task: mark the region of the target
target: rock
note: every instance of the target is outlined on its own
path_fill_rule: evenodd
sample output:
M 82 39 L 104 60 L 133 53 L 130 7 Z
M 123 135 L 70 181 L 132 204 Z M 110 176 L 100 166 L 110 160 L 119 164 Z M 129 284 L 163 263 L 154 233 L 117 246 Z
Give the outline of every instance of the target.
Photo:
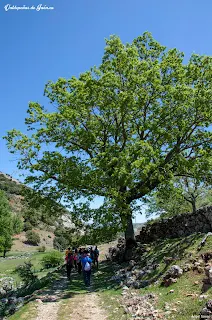
M 128 271 L 132 270 L 132 269 L 136 264 L 137 263 L 133 260 L 131 260 L 130 259 L 129 264 L 127 268 Z
M 198 273 L 203 273 L 204 272 L 204 268 L 200 266 L 198 266 L 197 269 Z
M 169 279 L 164 279 L 163 281 L 163 285 L 166 287 L 170 286 L 172 284 L 177 282 L 177 279 L 171 278 L 167 278 Z
M 208 319 L 212 318 L 212 300 L 209 300 L 203 308 L 200 313 L 200 320 L 202 320 L 208 318 Z
M 128 294 L 123 297 L 123 306 L 125 310 L 126 313 L 131 315 L 133 318 L 143 320 L 149 320 L 164 319 L 164 313 L 161 311 L 155 308 L 157 299 L 157 296 L 153 294 L 141 295 L 134 292 L 128 291 Z
M 176 282 L 179 277 L 183 274 L 183 270 L 177 265 L 173 265 L 167 272 L 163 278 L 162 284 L 165 286 L 169 286 L 171 284 Z
M 35 299 L 36 302 L 40 304 L 42 304 L 43 303 L 41 299 Z
M 207 310 L 208 308 L 211 312 L 212 310 L 212 300 L 209 300 L 206 304 Z
M 126 286 L 123 286 L 123 290 L 128 290 L 130 289 Z
M 186 272 L 190 271 L 192 268 L 192 264 L 186 263 L 183 267 L 183 271 Z
M 212 266 L 208 265 L 209 266 L 206 266 L 204 270 L 205 270 L 205 273 L 209 284 L 210 283 L 212 286 Z

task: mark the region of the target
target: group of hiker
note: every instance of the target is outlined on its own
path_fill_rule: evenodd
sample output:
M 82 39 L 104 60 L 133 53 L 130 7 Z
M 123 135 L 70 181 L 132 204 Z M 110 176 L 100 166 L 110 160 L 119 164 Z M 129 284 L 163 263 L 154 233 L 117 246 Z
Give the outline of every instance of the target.
M 67 278 L 70 279 L 72 269 L 74 268 L 79 274 L 83 273 L 83 278 L 86 286 L 90 286 L 91 271 L 92 265 L 93 263 L 98 269 L 98 265 L 99 251 L 96 245 L 94 249 L 92 247 L 89 249 L 81 249 L 83 248 L 78 249 L 74 248 L 74 249 L 69 248 L 66 250 L 65 257 L 66 264 Z

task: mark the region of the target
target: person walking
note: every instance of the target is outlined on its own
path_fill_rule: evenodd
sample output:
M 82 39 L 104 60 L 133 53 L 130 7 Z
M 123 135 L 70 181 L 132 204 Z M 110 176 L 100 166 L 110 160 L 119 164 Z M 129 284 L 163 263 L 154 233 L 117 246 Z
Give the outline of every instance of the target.
M 82 265 L 83 275 L 85 286 L 90 286 L 91 270 L 91 265 L 92 261 L 88 254 L 88 251 L 85 251 L 83 254 L 82 260 L 81 261 Z
M 66 264 L 67 277 L 70 281 L 71 270 L 73 267 L 73 255 L 70 251 L 66 257 L 65 256 Z
M 96 264 L 97 265 L 97 269 L 98 269 L 98 265 L 99 251 L 97 247 L 98 246 L 96 246 L 93 252 L 94 258 L 94 266 Z
M 69 256 L 67 255 L 72 252 L 70 247 L 68 248 L 67 249 L 65 253 L 65 256 Z
M 78 251 L 76 248 L 75 251 L 73 258 L 74 260 L 74 265 L 76 271 L 77 269 L 77 265 L 78 255 Z
M 77 269 L 79 274 L 81 274 L 82 268 L 81 259 L 82 261 L 82 251 L 83 250 L 79 249 L 77 260 Z
M 92 260 L 93 262 L 94 260 L 94 251 L 92 247 L 90 249 L 90 257 Z

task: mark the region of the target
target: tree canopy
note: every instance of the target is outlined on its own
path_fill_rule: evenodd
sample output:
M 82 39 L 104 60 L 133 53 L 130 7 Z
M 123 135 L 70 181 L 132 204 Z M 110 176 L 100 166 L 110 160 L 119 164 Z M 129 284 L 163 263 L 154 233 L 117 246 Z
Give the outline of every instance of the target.
M 188 176 L 198 167 L 199 172 L 211 169 L 211 147 L 212 135 L 209 129 L 212 121 L 212 57 L 192 54 L 187 63 L 184 62 L 184 54 L 176 49 L 167 50 L 147 32 L 130 42 L 124 45 L 118 36 L 112 36 L 107 41 L 101 65 L 70 79 L 59 78 L 56 82 L 49 81 L 45 87 L 45 95 L 52 105 L 52 109 L 47 110 L 37 102 L 30 102 L 27 112 L 28 116 L 25 120 L 28 130 L 28 135 L 16 130 L 11 130 L 6 137 L 9 149 L 13 153 L 19 153 L 18 168 L 28 172 L 25 182 L 32 184 L 46 196 L 71 203 L 83 197 L 91 201 L 94 196 L 103 196 L 106 201 L 106 207 L 113 208 L 104 214 L 104 220 L 121 223 L 132 238 L 132 207 L 136 200 L 141 198 L 162 183 L 171 179 L 175 176 Z M 103 217 L 96 213 L 95 219 Z
M 158 214 L 162 217 L 168 217 L 187 212 L 191 212 L 195 213 L 200 207 L 208 205 L 212 205 L 212 192 L 211 185 L 203 182 L 201 182 L 194 178 L 183 177 L 179 177 L 172 180 L 165 184 L 162 184 L 155 190 L 143 199 L 147 206 L 146 215 L 148 217 L 154 214 Z
M 0 252 L 4 252 L 4 256 L 6 253 L 6 251 L 10 250 L 12 245 L 13 223 L 12 216 L 12 215 L 10 211 L 9 203 L 3 191 L 0 190 Z

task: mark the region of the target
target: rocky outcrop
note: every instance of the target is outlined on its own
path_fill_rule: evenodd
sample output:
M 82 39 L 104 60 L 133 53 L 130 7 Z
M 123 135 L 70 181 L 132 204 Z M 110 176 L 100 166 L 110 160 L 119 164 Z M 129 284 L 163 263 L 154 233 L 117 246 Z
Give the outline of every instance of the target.
M 210 207 L 205 207 L 198 210 L 195 214 L 191 213 L 181 214 L 171 218 L 162 219 L 151 224 L 150 223 L 144 226 L 140 232 L 140 234 L 136 236 L 136 240 L 141 243 L 149 243 L 159 239 L 170 238 L 184 237 L 197 232 L 206 233 L 212 231 L 212 206 L 208 206 Z

